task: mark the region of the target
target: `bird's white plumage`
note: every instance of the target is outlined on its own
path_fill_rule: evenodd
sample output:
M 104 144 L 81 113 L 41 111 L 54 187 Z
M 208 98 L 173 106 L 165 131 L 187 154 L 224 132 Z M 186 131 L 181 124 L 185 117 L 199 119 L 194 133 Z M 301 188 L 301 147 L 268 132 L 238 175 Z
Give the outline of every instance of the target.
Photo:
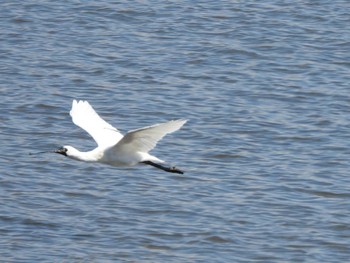
M 174 121 L 170 121 L 166 123 L 158 124 L 130 131 L 113 147 L 115 151 L 130 152 L 148 152 L 152 150 L 156 146 L 157 142 L 163 138 L 167 134 L 174 132 L 182 127 L 186 122 L 186 120 L 176 120 Z
M 91 151 L 87 152 L 81 152 L 71 146 L 65 146 L 56 151 L 69 157 L 77 160 L 86 161 L 92 161 L 104 163 L 116 166 L 129 165 L 134 165 L 138 163 L 143 162 L 164 170 L 172 172 L 182 172 L 175 168 L 164 168 L 149 162 L 156 162 L 161 163 L 163 161 L 147 153 L 152 150 L 156 145 L 158 141 L 162 139 L 165 135 L 173 132 L 181 128 L 186 122 L 186 120 L 176 120 L 150 126 L 130 131 L 124 136 L 114 127 L 101 118 L 87 101 L 79 101 L 73 100 L 72 108 L 70 112 L 73 123 L 80 127 L 89 133 L 96 142 L 98 147 Z
M 102 119 L 95 111 L 90 104 L 86 101 L 79 101 L 73 100 L 72 107 L 70 114 L 72 118 L 73 123 L 88 132 L 96 142 L 99 147 L 106 147 L 115 145 L 123 136 L 117 129 Z

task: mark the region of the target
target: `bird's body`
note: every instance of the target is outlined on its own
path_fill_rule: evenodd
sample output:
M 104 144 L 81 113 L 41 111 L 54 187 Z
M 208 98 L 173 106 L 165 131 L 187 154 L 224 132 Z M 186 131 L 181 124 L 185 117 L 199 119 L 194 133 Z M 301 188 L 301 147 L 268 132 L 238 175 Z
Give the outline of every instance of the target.
M 98 115 L 87 101 L 79 101 L 73 100 L 72 108 L 70 112 L 73 123 L 85 130 L 91 135 L 98 145 L 95 149 L 87 152 L 82 152 L 71 146 L 64 146 L 54 152 L 59 153 L 76 160 L 90 162 L 98 162 L 115 166 L 132 166 L 141 163 L 147 164 L 169 172 L 180 173 L 184 173 L 174 167 L 171 168 L 160 165 L 163 161 L 148 153 L 154 148 L 159 140 L 163 138 L 166 134 L 171 133 L 181 128 L 186 122 L 186 120 L 176 120 L 150 126 L 136 130 L 130 131 L 124 136 L 114 127 L 105 121 Z

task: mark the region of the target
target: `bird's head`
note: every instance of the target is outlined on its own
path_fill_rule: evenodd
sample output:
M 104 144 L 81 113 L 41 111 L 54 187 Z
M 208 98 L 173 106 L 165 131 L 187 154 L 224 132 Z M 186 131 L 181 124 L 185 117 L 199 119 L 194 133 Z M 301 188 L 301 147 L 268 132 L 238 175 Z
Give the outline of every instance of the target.
M 75 148 L 71 146 L 63 146 L 53 152 L 56 153 L 61 154 L 70 158 L 78 160 L 82 160 L 82 153 L 80 152 Z
M 72 157 L 74 157 L 77 152 L 78 152 L 74 147 L 70 146 L 63 146 L 54 151 L 56 153 L 61 154 L 65 156 Z
M 68 150 L 67 146 L 63 146 L 54 151 L 54 153 L 63 154 L 61 155 L 68 156 Z

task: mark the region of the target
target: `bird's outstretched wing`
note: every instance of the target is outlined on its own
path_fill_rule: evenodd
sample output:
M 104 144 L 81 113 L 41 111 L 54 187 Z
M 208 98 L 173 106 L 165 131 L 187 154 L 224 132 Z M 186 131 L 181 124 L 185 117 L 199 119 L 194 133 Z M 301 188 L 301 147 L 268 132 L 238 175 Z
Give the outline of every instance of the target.
M 72 118 L 73 123 L 80 127 L 90 134 L 96 142 L 99 147 L 108 147 L 116 144 L 123 136 L 118 130 L 111 125 L 105 121 L 99 116 L 88 102 L 80 100 L 80 101 L 73 100 L 72 107 L 70 114 Z
M 162 139 L 165 135 L 176 131 L 182 127 L 188 120 L 176 120 L 150 126 L 131 131 L 128 132 L 113 148 L 115 151 L 127 153 L 128 152 L 143 152 L 147 153 L 155 147 L 158 141 Z

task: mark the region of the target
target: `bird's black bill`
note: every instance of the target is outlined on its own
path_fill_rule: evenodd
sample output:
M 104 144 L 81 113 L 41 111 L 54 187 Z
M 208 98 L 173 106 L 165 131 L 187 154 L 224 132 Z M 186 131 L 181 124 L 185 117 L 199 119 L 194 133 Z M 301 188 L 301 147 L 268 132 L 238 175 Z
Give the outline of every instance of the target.
M 36 152 L 34 153 L 30 152 L 29 155 L 45 154 L 46 153 L 57 153 L 61 154 L 66 155 L 67 149 L 63 148 L 65 147 L 60 147 L 59 149 L 52 151 L 48 151 Z
M 145 162 L 141 162 L 148 165 L 150 165 L 159 169 L 163 170 L 167 172 L 182 174 L 184 174 L 184 172 L 183 171 L 178 169 L 175 167 L 168 167 L 161 165 L 160 164 L 149 161 L 143 161 Z
M 41 151 L 43 152 L 38 152 L 34 153 L 30 152 L 29 155 L 34 155 L 48 153 L 53 153 L 53 151 Z

